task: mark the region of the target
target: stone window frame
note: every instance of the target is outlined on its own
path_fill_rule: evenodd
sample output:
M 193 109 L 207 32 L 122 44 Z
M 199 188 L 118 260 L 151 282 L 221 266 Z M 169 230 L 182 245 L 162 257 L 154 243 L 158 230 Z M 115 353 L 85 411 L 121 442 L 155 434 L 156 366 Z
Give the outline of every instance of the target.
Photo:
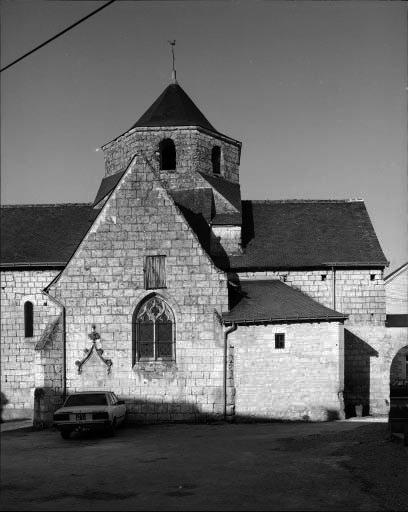
M 132 317 L 132 367 L 141 362 L 175 362 L 175 358 L 176 352 L 175 348 L 176 340 L 176 324 L 174 311 L 165 299 L 160 294 L 152 293 L 143 298 L 135 308 Z M 153 338 L 152 342 L 153 348 L 153 356 L 142 356 L 141 351 L 140 326 L 142 322 L 139 321 L 139 318 L 144 315 L 152 317 L 151 311 L 146 311 L 146 306 L 153 300 L 163 304 L 163 310 L 153 320 Z M 172 327 L 171 340 L 162 342 L 163 343 L 171 343 L 171 356 L 159 356 L 159 350 L 160 340 L 158 339 L 157 320 L 164 313 L 168 318 L 170 317 Z

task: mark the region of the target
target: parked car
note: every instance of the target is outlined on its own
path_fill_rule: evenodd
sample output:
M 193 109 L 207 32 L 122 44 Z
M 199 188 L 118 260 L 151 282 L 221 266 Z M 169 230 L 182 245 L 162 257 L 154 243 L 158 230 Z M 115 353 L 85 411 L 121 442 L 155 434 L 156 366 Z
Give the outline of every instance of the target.
M 100 391 L 93 391 L 91 392 L 82 392 L 74 393 L 67 397 L 62 408 L 55 411 L 53 425 L 60 431 L 61 435 L 64 439 L 68 439 L 72 431 L 81 431 L 102 429 L 113 435 L 116 427 L 124 422 L 126 414 L 126 406 L 124 401 L 118 399 L 116 395 L 112 392 Z

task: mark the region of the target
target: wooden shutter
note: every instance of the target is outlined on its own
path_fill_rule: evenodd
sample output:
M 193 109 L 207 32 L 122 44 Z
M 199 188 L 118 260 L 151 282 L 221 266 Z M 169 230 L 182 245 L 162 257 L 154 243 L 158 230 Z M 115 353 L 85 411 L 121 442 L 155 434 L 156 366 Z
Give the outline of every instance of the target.
M 165 260 L 165 256 L 147 256 L 145 264 L 145 289 L 149 289 L 166 288 Z

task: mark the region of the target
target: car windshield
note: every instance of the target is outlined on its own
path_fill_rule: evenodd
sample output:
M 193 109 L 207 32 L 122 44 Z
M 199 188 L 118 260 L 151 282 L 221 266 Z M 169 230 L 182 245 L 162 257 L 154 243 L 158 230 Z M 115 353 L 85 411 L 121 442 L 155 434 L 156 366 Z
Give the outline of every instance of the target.
M 103 405 L 107 405 L 106 397 L 105 394 L 89 393 L 91 394 L 83 394 L 73 395 L 67 398 L 66 403 L 65 401 L 64 407 L 75 406 L 90 406 Z

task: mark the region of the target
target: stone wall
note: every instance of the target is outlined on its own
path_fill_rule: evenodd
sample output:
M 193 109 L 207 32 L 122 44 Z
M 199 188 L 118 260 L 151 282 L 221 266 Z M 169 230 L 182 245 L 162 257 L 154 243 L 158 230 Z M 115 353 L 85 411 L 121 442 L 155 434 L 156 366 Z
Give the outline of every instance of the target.
M 66 306 L 67 344 L 67 391 L 90 389 L 110 389 L 127 401 L 130 421 L 154 422 L 158 421 L 191 420 L 223 414 L 223 332 L 215 311 L 219 313 L 228 309 L 227 277 L 213 265 L 157 176 L 143 158 L 136 158 L 103 208 L 99 216 L 58 280 L 49 291 Z M 162 296 L 173 310 L 176 323 L 175 360 L 166 362 L 137 362 L 132 368 L 132 316 L 138 303 L 153 292 Z M 166 255 L 166 289 L 144 290 L 144 269 L 145 255 Z M 92 356 L 91 360 L 84 364 L 79 375 L 75 362 L 84 359 L 84 349 L 91 349 L 91 341 L 87 338 L 93 324 L 101 337 L 97 345 L 104 350 L 103 356 L 113 361 L 110 374 L 100 358 Z
M 211 152 L 214 145 L 219 145 L 222 151 L 221 164 L 221 176 L 235 182 L 239 182 L 239 169 L 241 144 L 237 141 L 196 127 L 188 128 L 136 128 L 129 131 L 102 147 L 105 159 L 106 176 L 125 170 L 132 159 L 136 154 L 143 155 L 152 163 L 158 163 L 158 158 L 155 154 L 158 150 L 160 141 L 166 138 L 170 138 L 174 141 L 176 149 L 176 173 L 181 174 L 186 173 L 191 175 L 199 171 L 212 174 Z
M 34 389 L 39 385 L 44 384 L 42 377 L 42 370 L 37 363 L 38 355 L 35 350 L 36 345 L 39 341 L 49 320 L 58 314 L 58 309 L 41 292 L 57 274 L 57 270 L 15 270 L 1 272 L 1 391 L 5 396 L 7 402 L 3 411 L 3 418 L 32 417 L 34 405 Z M 33 337 L 25 337 L 24 326 L 24 304 L 27 300 L 33 303 L 33 322 L 34 328 Z M 48 372 L 58 372 L 59 368 L 54 366 L 60 361 L 61 354 L 58 350 L 52 354 L 52 359 L 58 358 L 58 362 L 53 360 Z
M 220 244 L 223 251 L 224 251 L 229 255 L 238 255 L 242 253 L 241 242 L 241 226 L 222 226 L 212 225 L 212 232 L 215 237 L 215 241 L 218 243 L 213 243 L 211 247 L 211 253 L 216 256 L 219 252 Z
M 387 314 L 408 314 L 408 269 L 406 268 L 401 272 L 385 282 Z
M 235 413 L 238 419 L 256 419 L 320 420 L 335 419 L 342 416 L 342 397 L 340 393 L 343 389 L 343 325 L 336 323 L 305 323 L 301 324 L 253 326 L 238 326 L 237 330 L 229 335 L 229 344 L 233 353 L 233 378 L 235 389 Z M 275 349 L 275 333 L 285 333 L 285 349 Z
M 385 325 L 385 294 L 384 283 L 381 270 L 375 269 L 362 269 L 358 270 L 335 270 L 335 310 L 350 315 L 345 325 L 358 324 Z M 324 305 L 333 309 L 333 274 L 331 270 L 323 269 L 310 271 L 281 271 L 247 272 L 239 273 L 240 279 L 281 279 L 291 286 L 299 290 Z

